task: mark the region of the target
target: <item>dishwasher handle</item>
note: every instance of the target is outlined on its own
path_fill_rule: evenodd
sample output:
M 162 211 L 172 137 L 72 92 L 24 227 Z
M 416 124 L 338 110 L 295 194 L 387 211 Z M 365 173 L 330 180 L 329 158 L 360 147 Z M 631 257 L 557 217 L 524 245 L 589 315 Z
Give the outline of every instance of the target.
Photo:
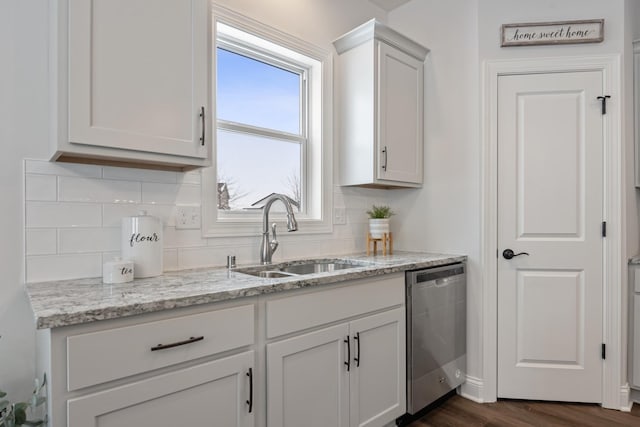
M 417 284 L 427 282 L 436 282 L 436 284 L 441 283 L 443 279 L 451 278 L 452 280 L 456 276 L 463 276 L 465 273 L 465 269 L 463 265 L 456 266 L 442 269 L 438 269 L 435 271 L 426 270 L 418 271 L 413 273 L 413 283 Z

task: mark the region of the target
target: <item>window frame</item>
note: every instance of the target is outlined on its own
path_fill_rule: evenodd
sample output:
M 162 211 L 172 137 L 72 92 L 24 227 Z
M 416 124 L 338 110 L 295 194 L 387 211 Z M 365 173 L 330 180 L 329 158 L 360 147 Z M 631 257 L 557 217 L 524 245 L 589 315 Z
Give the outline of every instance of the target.
M 212 79 L 211 84 L 212 110 L 210 125 L 214 126 L 212 142 L 212 166 L 202 170 L 202 233 L 204 237 L 231 237 L 260 235 L 262 231 L 262 211 L 218 211 L 217 206 L 217 151 L 216 147 L 217 121 L 215 96 L 216 86 L 215 78 L 218 41 L 217 29 L 219 23 L 255 36 L 267 42 L 316 61 L 316 65 L 307 73 L 304 83 L 307 87 L 308 98 L 300 101 L 308 102 L 308 117 L 301 117 L 301 134 L 306 133 L 307 142 L 301 145 L 305 162 L 301 162 L 301 183 L 304 187 L 301 212 L 296 214 L 299 226 L 297 234 L 331 233 L 333 229 L 331 212 L 333 195 L 332 146 L 332 55 L 318 47 L 228 9 L 218 5 L 212 5 L 211 40 L 210 53 L 212 57 L 210 75 Z M 273 136 L 269 130 L 248 125 L 241 125 L 244 129 L 251 128 L 256 136 Z M 278 223 L 285 223 L 284 215 L 274 211 L 270 217 Z M 269 58 L 272 51 L 256 43 L 256 47 L 251 47 L 252 54 L 264 49 L 270 52 Z M 225 35 L 220 47 L 232 42 L 233 37 Z M 285 64 L 299 63 L 295 58 L 286 57 Z M 224 130 L 228 127 L 232 130 L 236 124 L 232 122 L 225 122 Z M 274 58 L 278 56 L 279 52 L 275 52 Z M 240 47 L 247 42 L 240 42 Z
M 215 131 L 220 130 L 291 143 L 297 143 L 300 147 L 300 184 L 303 189 L 300 210 L 300 215 L 306 215 L 308 211 L 306 202 L 307 196 L 306 181 L 307 145 L 309 144 L 308 113 L 310 107 L 308 89 L 309 70 L 306 65 L 294 60 L 261 48 L 229 35 L 222 35 L 216 41 L 215 51 L 219 48 L 226 50 L 234 54 L 241 55 L 253 60 L 299 75 L 300 79 L 299 90 L 300 99 L 299 104 L 300 114 L 298 118 L 299 134 L 238 122 L 215 118 Z M 247 215 L 247 211 L 237 210 L 223 211 L 221 216 L 238 215 Z

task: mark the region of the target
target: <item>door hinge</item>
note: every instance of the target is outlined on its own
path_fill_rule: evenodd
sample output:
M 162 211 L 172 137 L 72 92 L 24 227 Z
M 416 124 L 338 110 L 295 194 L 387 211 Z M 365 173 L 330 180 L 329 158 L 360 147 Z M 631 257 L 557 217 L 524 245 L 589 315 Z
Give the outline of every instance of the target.
M 604 343 L 602 343 L 601 352 L 601 356 L 604 361 L 606 358 L 606 344 Z
M 609 99 L 612 97 L 609 95 L 606 95 L 602 96 L 598 96 L 597 99 L 601 101 L 601 114 L 604 115 L 606 114 L 606 107 L 607 99 Z
M 606 237 L 607 231 L 607 225 L 606 221 L 603 221 L 602 224 L 601 229 L 602 237 Z

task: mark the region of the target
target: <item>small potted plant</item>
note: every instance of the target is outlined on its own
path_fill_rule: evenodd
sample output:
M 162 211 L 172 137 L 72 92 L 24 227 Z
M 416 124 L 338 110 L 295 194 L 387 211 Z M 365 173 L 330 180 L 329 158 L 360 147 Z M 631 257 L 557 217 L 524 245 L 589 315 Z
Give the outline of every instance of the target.
M 390 228 L 389 226 L 390 218 L 394 213 L 389 206 L 383 205 L 378 206 L 374 204 L 371 209 L 366 212 L 369 216 L 369 232 L 372 239 L 381 239 L 385 233 L 389 236 Z
M 37 379 L 35 382 L 35 387 L 30 402 L 21 402 L 13 403 L 6 399 L 7 393 L 0 389 L 0 427 L 34 426 L 42 426 L 46 424 L 45 419 L 29 420 L 27 418 L 28 409 L 34 410 L 46 402 L 46 397 L 42 396 L 42 391 L 46 384 L 46 374 L 41 384 Z

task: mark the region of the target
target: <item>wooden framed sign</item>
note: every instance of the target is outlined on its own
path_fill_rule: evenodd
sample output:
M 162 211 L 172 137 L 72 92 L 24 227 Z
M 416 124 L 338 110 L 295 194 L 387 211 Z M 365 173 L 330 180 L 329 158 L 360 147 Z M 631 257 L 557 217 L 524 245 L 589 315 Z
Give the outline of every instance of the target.
M 598 43 L 604 41 L 604 19 L 596 19 L 594 20 L 583 20 L 550 22 L 530 23 L 502 24 L 502 30 L 501 47 L 537 45 L 569 44 L 586 43 Z

